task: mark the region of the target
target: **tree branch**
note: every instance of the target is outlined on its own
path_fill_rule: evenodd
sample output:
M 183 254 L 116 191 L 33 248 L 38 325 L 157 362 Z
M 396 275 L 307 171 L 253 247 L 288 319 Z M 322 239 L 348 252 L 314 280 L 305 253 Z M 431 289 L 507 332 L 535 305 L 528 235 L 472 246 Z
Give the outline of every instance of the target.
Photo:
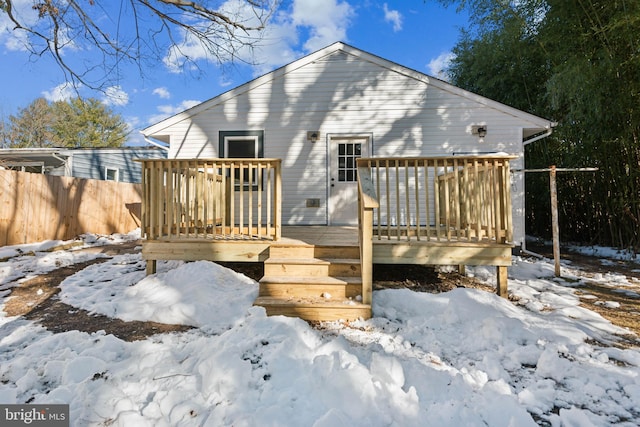
M 0 14 L 6 14 L 13 26 L 13 31 L 26 33 L 26 49 L 33 55 L 40 57 L 49 55 L 73 84 L 101 90 L 111 85 L 118 75 L 119 68 L 125 63 L 135 63 L 142 73 L 144 60 L 150 59 L 157 63 L 169 54 L 178 55 L 179 62 L 188 63 L 197 60 L 184 55 L 180 45 L 197 40 L 209 59 L 221 64 L 230 61 L 242 60 L 241 49 L 251 49 L 260 39 L 262 33 L 281 0 L 245 0 L 239 3 L 243 9 L 236 13 L 210 7 L 207 0 L 190 1 L 186 0 L 131 0 L 120 4 L 120 10 L 114 21 L 107 13 L 102 4 L 111 0 L 41 0 L 32 6 L 38 18 L 33 21 L 16 11 L 17 0 L 0 0 Z M 80 50 L 91 48 L 100 52 L 102 57 L 96 61 L 79 55 L 65 55 L 65 51 L 76 48 Z M 180 42 L 173 36 L 176 29 L 181 36 Z M 84 62 L 79 66 L 72 62 L 79 58 Z M 132 13 L 123 12 L 127 5 L 131 8 Z

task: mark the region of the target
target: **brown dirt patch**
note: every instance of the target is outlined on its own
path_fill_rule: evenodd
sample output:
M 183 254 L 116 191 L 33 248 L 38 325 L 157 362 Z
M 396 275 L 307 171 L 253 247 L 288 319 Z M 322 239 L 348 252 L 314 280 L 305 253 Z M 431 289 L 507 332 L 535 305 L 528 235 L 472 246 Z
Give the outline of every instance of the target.
M 473 288 L 480 289 L 494 293 L 496 289 L 477 280 L 460 274 L 456 272 L 442 272 L 431 266 L 404 264 L 378 264 L 373 267 L 373 290 L 406 288 L 418 292 L 437 293 L 446 292 L 458 288 Z
M 617 326 L 628 329 L 630 334 L 624 337 L 629 344 L 636 346 L 640 345 L 640 293 L 640 265 L 629 261 L 612 261 L 605 264 L 601 262 L 601 258 L 572 252 L 565 248 L 561 248 L 561 260 L 570 262 L 570 266 L 575 267 L 581 271 L 581 276 L 586 278 L 585 285 L 578 286 L 576 294 L 579 296 L 582 306 L 597 313 Z M 638 287 L 631 292 L 626 293 L 624 288 L 615 288 L 605 283 L 587 280 L 593 277 L 598 274 L 614 273 L 624 275 L 630 283 L 638 283 Z M 553 259 L 553 248 L 548 245 L 529 245 L 528 248 L 533 251 L 548 258 Z M 609 301 L 618 303 L 620 307 L 609 307 L 602 302 Z M 595 300 L 592 296 L 598 297 Z
M 380 264 L 373 267 L 373 290 L 405 288 L 418 292 L 438 293 L 446 292 L 459 287 L 470 288 L 477 288 L 495 293 L 495 289 L 472 278 L 461 275 L 456 272 L 446 273 L 437 271 L 433 266 L 402 264 Z M 219 264 L 245 275 L 256 281 L 260 280 L 264 275 L 264 267 L 263 263 L 243 262 L 219 262 Z
M 23 316 L 27 319 L 35 321 L 41 324 L 49 330 L 56 333 L 76 330 L 91 333 L 103 330 L 108 334 L 112 334 L 125 341 L 133 341 L 145 339 L 153 334 L 189 330 L 188 326 L 136 321 L 128 322 L 89 312 L 61 302 L 57 295 L 60 291 L 59 284 L 66 278 L 84 269 L 90 265 L 104 262 L 110 258 L 99 258 L 92 260 L 63 267 L 25 281 L 12 288 L 4 309 L 8 316 Z M 125 253 L 135 251 L 136 243 L 128 243 L 87 249 L 87 252 L 95 252 L 111 254 Z
M 186 330 L 190 327 L 149 322 L 127 322 L 92 313 L 70 306 L 59 301 L 57 294 L 60 290 L 58 286 L 65 278 L 95 263 L 102 262 L 107 258 L 101 258 L 61 268 L 22 283 L 11 289 L 11 297 L 5 305 L 5 310 L 9 316 L 21 315 L 29 319 L 39 322 L 53 332 L 76 330 L 91 332 L 103 330 L 124 340 L 131 341 L 143 339 L 153 334 Z M 373 286 L 375 290 L 393 288 L 405 288 L 418 292 L 441 293 L 457 288 L 474 288 L 495 293 L 495 288 L 455 272 L 442 272 L 431 266 L 411 265 L 374 265 L 373 276 Z M 579 287 L 577 292 L 583 306 L 600 314 L 614 324 L 629 329 L 630 335 L 624 339 L 629 345 L 640 346 L 640 298 L 597 282 L 589 282 L 584 286 Z M 613 272 L 626 275 L 631 280 L 640 280 L 640 265 L 618 261 L 611 265 L 603 265 L 597 257 L 562 252 L 562 259 L 572 261 L 571 265 L 580 269 L 583 276 L 588 278 L 597 273 Z M 258 281 L 264 274 L 263 263 L 219 263 Z M 126 243 L 86 249 L 86 250 L 111 255 L 136 252 L 139 242 Z M 552 257 L 551 247 L 540 246 L 529 249 L 548 257 Z M 616 301 L 621 307 L 610 308 L 596 301 Z M 597 299 L 590 299 L 587 295 L 594 295 Z
M 602 316 L 616 325 L 627 329 L 635 335 L 635 337 L 629 336 L 628 339 L 636 341 L 636 345 L 640 345 L 640 304 L 640 298 L 627 295 L 615 289 L 608 288 L 598 284 L 592 283 L 588 283 L 587 285 L 581 286 L 577 293 L 581 300 L 581 306 L 598 313 Z M 620 307 L 609 307 L 603 304 L 597 304 L 596 301 L 610 301 L 618 303 Z M 584 297 L 592 295 L 599 299 L 596 300 Z

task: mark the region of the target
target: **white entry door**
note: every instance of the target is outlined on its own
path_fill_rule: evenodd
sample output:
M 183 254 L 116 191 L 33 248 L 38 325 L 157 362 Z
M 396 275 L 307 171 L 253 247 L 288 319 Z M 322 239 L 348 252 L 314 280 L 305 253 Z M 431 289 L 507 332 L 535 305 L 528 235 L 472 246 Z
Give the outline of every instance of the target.
M 329 151 L 329 199 L 328 203 L 329 225 L 357 225 L 358 214 L 357 209 L 357 170 L 356 159 L 368 156 L 370 141 L 370 136 L 356 136 L 330 135 L 328 147 Z

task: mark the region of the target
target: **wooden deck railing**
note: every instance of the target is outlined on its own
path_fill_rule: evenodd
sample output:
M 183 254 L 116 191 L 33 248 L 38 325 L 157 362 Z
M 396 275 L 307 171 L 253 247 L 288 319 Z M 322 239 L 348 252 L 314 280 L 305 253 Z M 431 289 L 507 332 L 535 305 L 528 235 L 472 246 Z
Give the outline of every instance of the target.
M 361 256 L 363 302 L 371 303 L 372 283 L 373 246 L 374 240 L 382 244 L 386 241 L 413 246 L 451 244 L 452 249 L 467 244 L 471 247 L 489 244 L 509 244 L 512 240 L 512 217 L 509 161 L 513 156 L 477 156 L 424 158 L 358 158 L 359 236 Z M 507 297 L 507 271 L 500 254 L 493 262 L 497 262 L 497 294 Z M 473 257 L 457 253 L 456 258 L 462 266 L 465 260 L 477 257 L 471 261 L 478 262 L 476 251 L 472 251 Z M 487 263 L 487 259 L 480 259 L 481 264 Z
M 372 197 L 380 205 L 373 210 L 373 234 L 375 239 L 387 239 L 447 242 L 489 242 L 504 243 L 512 241 L 512 222 L 509 161 L 513 156 L 457 156 L 451 157 L 417 158 L 358 158 L 359 177 L 370 181 Z
M 266 239 L 279 240 L 281 236 L 281 159 L 146 159 L 141 161 L 143 194 L 142 213 L 142 227 L 147 239 L 168 238 L 253 239 Z

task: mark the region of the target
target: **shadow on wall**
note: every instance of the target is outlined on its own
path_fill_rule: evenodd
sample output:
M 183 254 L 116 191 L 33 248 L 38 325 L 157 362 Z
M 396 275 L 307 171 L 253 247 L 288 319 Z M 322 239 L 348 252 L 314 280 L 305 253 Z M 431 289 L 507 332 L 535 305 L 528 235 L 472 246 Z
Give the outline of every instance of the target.
M 139 203 L 125 203 L 125 206 L 127 210 L 128 210 L 132 220 L 136 223 L 139 228 L 141 225 L 141 214 L 142 206 L 141 202 L 137 202 Z

